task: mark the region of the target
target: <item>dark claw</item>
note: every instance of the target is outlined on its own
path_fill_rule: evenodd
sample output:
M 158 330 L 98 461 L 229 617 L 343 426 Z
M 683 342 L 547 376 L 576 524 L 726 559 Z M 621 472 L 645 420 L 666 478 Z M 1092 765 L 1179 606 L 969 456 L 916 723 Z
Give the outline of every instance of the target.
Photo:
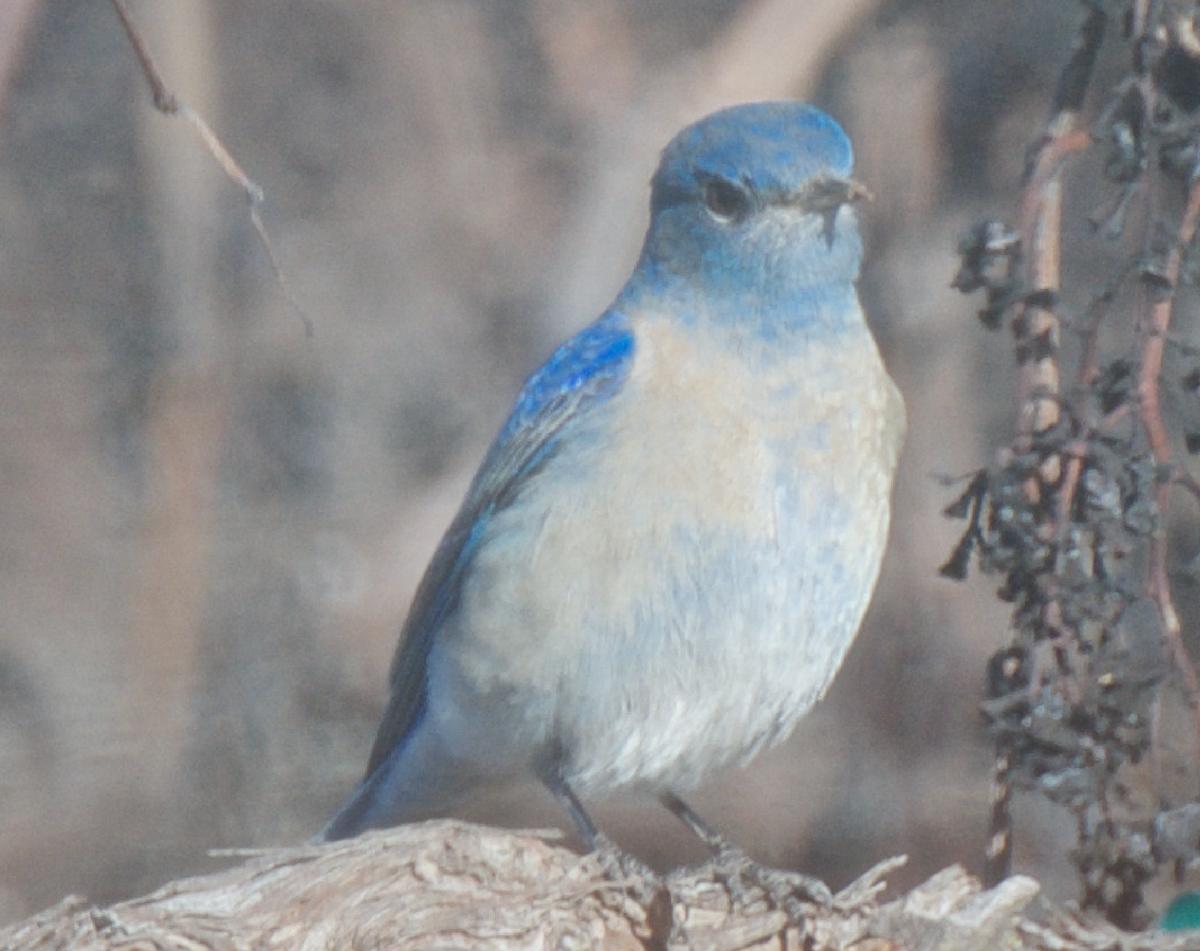
M 606 877 L 628 888 L 631 895 L 640 905 L 649 906 L 658 890 L 663 887 L 663 881 L 647 864 L 635 856 L 623 850 L 605 835 L 599 833 L 594 837 L 593 846 Z
M 784 911 L 794 924 L 812 913 L 813 904 L 827 910 L 832 907 L 833 897 L 829 888 L 817 878 L 794 872 L 769 868 L 753 860 L 740 849 L 723 843 L 716 854 L 701 869 L 712 881 L 724 884 L 730 896 L 731 903 L 735 909 L 745 909 L 764 902 L 769 908 Z

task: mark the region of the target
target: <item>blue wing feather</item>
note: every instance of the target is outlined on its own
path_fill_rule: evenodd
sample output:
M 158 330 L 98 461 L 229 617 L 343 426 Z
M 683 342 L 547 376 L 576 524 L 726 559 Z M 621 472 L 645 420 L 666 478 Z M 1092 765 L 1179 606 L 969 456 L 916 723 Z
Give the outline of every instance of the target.
M 426 665 L 435 634 L 456 606 L 463 580 L 492 516 L 510 504 L 552 457 L 565 426 L 610 398 L 626 379 L 634 350 L 634 339 L 625 314 L 611 310 L 560 347 L 525 384 L 509 418 L 485 458 L 456 517 L 441 542 L 417 590 L 390 672 L 390 697 L 369 758 L 368 777 L 419 722 L 425 708 Z

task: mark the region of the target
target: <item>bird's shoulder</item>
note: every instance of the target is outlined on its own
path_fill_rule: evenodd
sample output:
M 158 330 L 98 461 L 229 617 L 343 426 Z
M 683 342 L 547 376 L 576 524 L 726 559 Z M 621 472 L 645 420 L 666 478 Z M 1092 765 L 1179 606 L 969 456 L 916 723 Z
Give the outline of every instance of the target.
M 490 504 L 502 503 L 533 474 L 556 449 L 557 438 L 568 425 L 612 397 L 628 377 L 634 356 L 635 337 L 629 318 L 623 310 L 613 309 L 560 346 L 521 389 L 509 418 L 484 461 L 468 495 L 467 508 L 473 500 Z
M 510 416 L 488 452 L 457 515 L 442 540 L 417 589 L 390 672 L 391 694 L 368 764 L 369 776 L 418 721 L 424 708 L 426 665 L 436 634 L 457 603 L 464 577 L 493 517 L 508 506 L 532 482 L 558 449 L 564 433 L 610 399 L 628 378 L 636 342 L 626 314 L 614 308 L 560 346 L 522 388 Z

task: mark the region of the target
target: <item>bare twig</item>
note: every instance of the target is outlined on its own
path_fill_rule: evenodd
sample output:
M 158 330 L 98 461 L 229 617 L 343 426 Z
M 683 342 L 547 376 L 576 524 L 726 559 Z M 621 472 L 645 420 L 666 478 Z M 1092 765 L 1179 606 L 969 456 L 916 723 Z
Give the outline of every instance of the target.
M 1092 144 L 1088 131 L 1078 128 L 1079 116 L 1106 23 L 1105 13 L 1094 8 L 1082 26 L 1072 55 L 1061 75 L 1049 124 L 1033 160 L 1022 202 L 1021 217 L 1022 244 L 1028 251 L 1027 285 L 1033 291 L 1017 311 L 1014 325 L 1018 330 L 1017 357 L 1019 365 L 1017 447 L 1027 446 L 1033 434 L 1044 432 L 1061 421 L 1061 383 L 1058 358 L 1061 324 L 1057 308 L 1061 279 L 1060 261 L 1062 198 L 1061 172 L 1068 158 Z M 1031 502 L 1040 501 L 1047 486 L 1059 485 L 1058 511 L 1060 516 L 1054 534 L 1061 538 L 1079 474 L 1078 453 L 1064 475 L 1062 458 L 1053 455 L 1042 464 L 1038 480 L 1030 480 L 1025 487 Z
M 1021 362 L 1019 386 L 1020 414 L 1017 433 L 1024 435 L 1044 431 L 1059 422 L 1059 405 L 1053 397 L 1060 391 L 1057 352 L 1060 330 L 1056 299 L 1060 287 L 1061 171 L 1069 156 L 1090 146 L 1091 136 L 1077 125 L 1107 22 L 1107 15 L 1098 7 L 1093 7 L 1081 27 L 1071 55 L 1060 76 L 1051 108 L 1051 119 L 1032 163 L 1022 202 L 1021 233 L 1029 264 L 1028 285 L 1034 292 L 1018 312 L 1017 319 L 1024 327 L 1026 352 L 1017 356 Z
M 1159 380 L 1178 282 L 1185 252 L 1195 237 L 1200 216 L 1200 176 L 1193 175 L 1189 187 L 1188 200 L 1162 274 L 1166 286 L 1144 292 L 1141 360 L 1139 371 L 1138 390 L 1140 415 L 1155 462 L 1167 472 L 1172 463 L 1172 448 L 1162 420 L 1159 393 Z M 1182 641 L 1180 620 L 1172 599 L 1167 568 L 1167 547 L 1165 529 L 1160 521 L 1151 538 L 1150 544 L 1147 589 L 1155 603 L 1170 647 L 1174 663 L 1184 682 L 1186 698 L 1195 719 L 1198 739 L 1200 739 L 1200 679 Z M 1166 512 L 1173 480 L 1161 478 L 1155 488 L 1155 502 L 1160 515 Z
M 240 187 L 247 197 L 251 222 L 265 250 L 274 275 L 290 306 L 301 320 L 308 338 L 314 334 L 314 324 L 302 307 L 287 280 L 260 212 L 265 195 L 261 187 L 249 177 L 202 116 L 166 86 L 145 41 L 137 27 L 124 0 L 110 0 L 139 61 L 156 109 L 167 116 L 176 116 L 189 122 L 228 178 Z
M 1031 162 L 1021 204 L 1020 231 L 1025 258 L 1027 293 L 1017 307 L 1012 321 L 1016 342 L 1018 416 L 1012 450 L 1016 454 L 1028 453 L 1036 435 L 1050 430 L 1062 421 L 1061 379 L 1058 359 L 1061 325 L 1057 302 L 1061 283 L 1060 258 L 1062 201 L 1061 173 L 1068 158 L 1092 144 L 1090 134 L 1079 126 L 1079 118 L 1107 22 L 1106 14 L 1094 7 L 1080 29 L 1072 54 L 1060 75 L 1045 132 Z M 1049 496 L 1054 498 L 1053 519 L 1039 526 L 1038 533 L 1061 550 L 1073 498 L 1082 471 L 1085 443 L 1078 439 L 1067 449 L 1065 465 L 1061 454 L 1053 453 L 1041 461 L 1036 476 L 1025 480 L 1022 489 L 1031 507 L 1038 507 Z M 992 780 L 992 807 L 985 861 L 985 883 L 993 886 L 1011 873 L 1011 750 L 998 738 Z M 1058 592 L 1057 572 L 1047 580 L 1046 597 L 1041 610 L 1041 628 L 1052 641 L 1064 692 L 1073 692 Z
M 1171 472 L 1173 454 L 1161 413 L 1159 383 L 1184 254 L 1195 236 L 1200 212 L 1200 181 L 1194 171 L 1189 183 L 1188 200 L 1165 264 L 1154 282 L 1143 284 L 1139 322 L 1140 356 L 1137 388 L 1139 415 L 1154 459 L 1161 472 Z M 1167 566 L 1167 540 L 1163 518 L 1168 509 L 1173 479 L 1160 477 L 1155 484 L 1154 499 L 1159 518 L 1149 542 L 1146 590 L 1156 607 L 1175 667 L 1183 681 L 1186 698 L 1195 722 L 1197 751 L 1200 756 L 1200 679 L 1182 641 L 1181 623 L 1173 600 Z M 1145 116 L 1150 117 L 1156 108 L 1157 88 L 1142 51 L 1149 37 L 1151 0 L 1136 0 L 1133 7 L 1132 34 L 1139 45 L 1135 60 L 1138 87 Z M 1149 187 L 1146 192 L 1148 228 L 1154 228 L 1153 202 L 1155 190 Z

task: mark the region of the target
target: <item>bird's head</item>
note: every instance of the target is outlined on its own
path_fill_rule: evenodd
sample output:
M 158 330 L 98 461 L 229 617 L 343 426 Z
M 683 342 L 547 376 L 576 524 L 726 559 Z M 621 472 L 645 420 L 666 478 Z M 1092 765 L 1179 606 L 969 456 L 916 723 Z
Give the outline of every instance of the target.
M 850 141 L 832 117 L 813 107 L 795 101 L 740 105 L 719 111 L 682 130 L 666 147 L 652 184 L 651 221 L 641 261 L 647 279 L 655 283 L 688 280 L 704 293 L 762 296 L 787 295 L 799 289 L 851 283 L 857 276 L 862 250 L 852 203 L 869 193 L 850 177 L 853 159 Z

